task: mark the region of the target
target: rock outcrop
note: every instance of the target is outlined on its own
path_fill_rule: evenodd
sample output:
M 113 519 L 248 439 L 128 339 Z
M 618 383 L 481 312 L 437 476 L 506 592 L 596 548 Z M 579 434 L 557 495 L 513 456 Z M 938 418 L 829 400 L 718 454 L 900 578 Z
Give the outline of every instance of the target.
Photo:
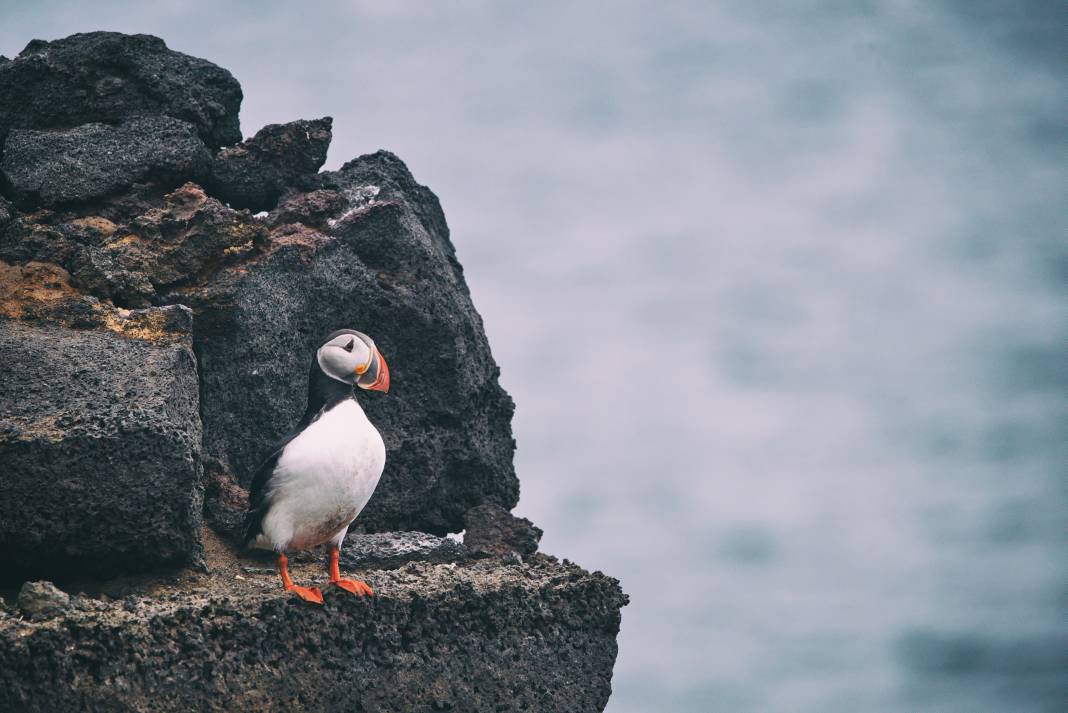
M 527 519 L 516 517 L 500 506 L 488 502 L 465 512 L 464 546 L 473 552 L 506 557 L 521 557 L 536 553 L 543 531 Z
M 275 206 L 279 197 L 301 177 L 316 173 L 325 162 L 331 138 L 332 118 L 327 117 L 313 121 L 296 121 L 281 125 L 269 125 L 260 130 L 254 137 L 233 147 L 221 150 L 214 159 L 207 185 L 213 195 L 236 208 L 246 208 L 256 211 L 269 210 Z
M 0 600 L 0 707 L 15 710 L 600 710 L 607 700 L 623 596 L 615 580 L 536 553 L 541 530 L 511 513 L 520 491 L 513 465 L 512 412 L 437 199 L 394 155 L 380 150 L 321 173 L 331 136 L 331 118 L 268 126 L 242 143 L 236 120 L 242 91 L 228 71 L 170 50 L 158 38 L 91 32 L 52 42 L 33 41 L 16 60 L 0 60 L 0 506 L 0 594 L 12 601 L 19 583 L 33 579 L 18 596 L 21 619 Z M 268 560 L 234 550 L 254 469 L 305 409 L 308 366 L 321 337 L 342 326 L 371 333 L 391 366 L 391 392 L 356 394 L 387 443 L 387 465 L 378 489 L 346 538 L 341 565 L 368 579 L 378 594 L 368 601 L 331 589 L 322 609 L 284 594 Z M 295 553 L 290 560 L 297 580 L 322 579 L 319 553 Z M 443 536 L 466 528 L 465 544 Z
M 229 72 L 209 62 L 168 49 L 162 39 L 147 35 L 128 35 L 111 32 L 89 32 L 53 41 L 32 40 L 15 59 L 0 64 L 0 142 L 12 128 L 37 129 L 70 128 L 91 122 L 116 123 L 135 116 L 158 115 L 173 117 L 192 124 L 209 148 L 240 143 L 239 111 L 242 98 L 240 85 Z
M 188 577 L 150 589 L 127 588 L 106 601 L 87 596 L 74 596 L 64 616 L 37 622 L 0 612 L 0 688 L 7 711 L 89 711 L 390 711 L 413 713 L 447 710 L 475 713 L 505 711 L 585 712 L 602 710 L 608 699 L 623 597 L 615 580 L 539 555 L 525 565 L 505 565 L 490 559 L 457 566 L 410 563 L 396 570 L 359 572 L 375 589 L 376 597 L 361 599 L 327 586 L 324 607 L 310 607 L 285 595 L 271 575 L 220 571 L 217 575 Z M 323 571 L 316 565 L 294 566 L 295 579 L 323 584 Z

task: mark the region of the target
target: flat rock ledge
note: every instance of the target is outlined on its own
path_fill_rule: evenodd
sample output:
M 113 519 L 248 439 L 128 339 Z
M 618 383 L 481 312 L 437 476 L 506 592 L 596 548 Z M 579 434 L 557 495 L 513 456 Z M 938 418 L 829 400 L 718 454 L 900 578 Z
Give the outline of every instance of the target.
M 0 611 L 0 698 L 8 711 L 175 711 L 179 710 L 336 711 L 601 711 L 608 701 L 622 606 L 627 602 L 616 580 L 543 555 L 513 565 L 494 558 L 455 564 L 409 563 L 398 569 L 351 572 L 374 586 L 376 597 L 362 599 L 326 585 L 326 574 L 317 562 L 293 566 L 295 581 L 325 587 L 325 606 L 311 606 L 282 591 L 276 575 L 239 568 L 213 568 L 211 574 L 187 573 L 164 582 L 143 583 L 120 598 L 74 595 L 64 613 L 44 621 L 31 621 L 14 610 Z

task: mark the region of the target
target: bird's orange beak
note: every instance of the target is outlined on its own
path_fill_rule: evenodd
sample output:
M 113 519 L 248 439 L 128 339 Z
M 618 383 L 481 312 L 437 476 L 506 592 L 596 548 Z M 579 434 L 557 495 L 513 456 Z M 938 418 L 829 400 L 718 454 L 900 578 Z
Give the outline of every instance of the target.
M 363 367 L 357 369 L 358 377 L 356 383 L 361 389 L 388 392 L 390 381 L 389 369 L 387 363 L 376 346 L 371 345 L 371 360 Z
M 390 384 L 390 375 L 388 365 L 386 361 L 375 346 L 374 353 L 374 359 L 377 363 L 377 375 L 375 379 L 366 389 L 380 391 L 384 393 L 388 392 Z

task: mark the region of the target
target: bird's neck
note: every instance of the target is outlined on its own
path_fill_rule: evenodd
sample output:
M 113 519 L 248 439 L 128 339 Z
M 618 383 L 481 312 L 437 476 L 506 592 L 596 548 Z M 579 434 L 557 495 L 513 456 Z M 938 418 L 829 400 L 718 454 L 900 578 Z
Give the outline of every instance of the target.
M 310 423 L 320 411 L 327 410 L 347 399 L 354 398 L 353 386 L 328 376 L 314 364 L 309 375 L 309 387 L 307 407 L 301 422 L 303 426 Z

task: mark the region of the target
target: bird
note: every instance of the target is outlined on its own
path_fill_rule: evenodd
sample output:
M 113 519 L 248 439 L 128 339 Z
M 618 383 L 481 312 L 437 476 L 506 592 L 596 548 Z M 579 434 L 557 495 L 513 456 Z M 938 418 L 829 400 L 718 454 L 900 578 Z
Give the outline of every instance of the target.
M 391 375 L 386 361 L 370 336 L 352 329 L 341 329 L 326 336 L 310 362 L 307 406 L 303 416 L 293 431 L 274 447 L 256 471 L 249 492 L 249 509 L 245 519 L 243 542 L 247 548 L 274 550 L 283 587 L 308 602 L 323 604 L 321 589 L 295 585 L 290 578 L 286 553 L 329 544 L 329 583 L 358 596 L 373 595 L 373 589 L 363 581 L 341 578 L 338 565 L 341 544 L 350 526 L 373 495 L 384 469 L 387 454 L 382 437 L 356 399 L 355 389 L 388 393 Z

